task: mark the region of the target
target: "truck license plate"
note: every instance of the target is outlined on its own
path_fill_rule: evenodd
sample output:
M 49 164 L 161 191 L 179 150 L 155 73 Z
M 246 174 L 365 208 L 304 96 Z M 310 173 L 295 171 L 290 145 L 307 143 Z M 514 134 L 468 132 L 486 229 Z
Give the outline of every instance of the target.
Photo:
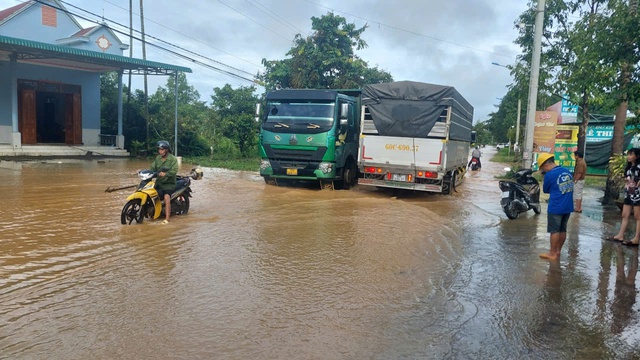
M 502 192 L 502 197 L 504 198 L 508 198 L 509 196 L 509 191 L 504 191 L 506 192 Z
M 392 174 L 392 180 L 395 181 L 407 181 L 407 176 L 403 174 Z
M 293 168 L 290 168 L 286 169 L 286 174 L 289 175 L 297 175 L 298 173 L 298 169 L 295 168 L 291 169 Z

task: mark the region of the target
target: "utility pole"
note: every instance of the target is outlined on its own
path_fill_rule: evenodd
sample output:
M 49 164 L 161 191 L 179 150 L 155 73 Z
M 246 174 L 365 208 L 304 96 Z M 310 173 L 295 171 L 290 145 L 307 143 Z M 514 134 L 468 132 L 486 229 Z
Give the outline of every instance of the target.
M 130 25 L 129 57 L 132 58 L 133 56 L 133 22 L 132 1 L 134 0 L 129 0 L 129 27 Z M 129 107 L 131 95 L 131 83 L 132 79 L 131 78 L 132 74 L 130 69 L 128 75 L 127 101 L 126 117 L 125 120 L 128 121 L 129 119 Z M 134 154 L 137 155 L 139 154 Z
M 514 143 L 514 151 L 515 153 L 516 144 L 520 149 L 521 145 L 519 142 L 520 123 L 521 111 L 521 99 L 519 94 L 518 97 L 517 112 L 516 133 L 516 137 Z M 511 71 L 513 69 L 509 66 L 505 66 L 496 62 L 492 62 L 491 64 L 496 66 L 503 67 Z
M 149 140 L 149 119 L 148 96 L 148 91 L 147 72 L 145 68 L 144 73 L 144 83 L 145 105 L 145 114 L 144 112 L 146 126 L 145 149 L 148 151 L 150 147 Z M 144 5 L 143 7 L 144 0 L 140 0 L 140 14 L 141 30 L 142 48 L 143 60 L 147 61 L 146 60 L 146 43 L 145 39 L 144 16 Z
M 534 29 L 534 39 L 529 90 L 527 118 L 526 119 L 526 136 L 523 155 L 523 169 L 531 169 L 533 157 L 533 138 L 535 127 L 535 115 L 537 103 L 538 85 L 540 65 L 541 45 L 541 40 L 543 27 L 545 0 L 538 0 Z
M 522 144 L 519 144 L 520 121 L 521 114 L 520 116 L 521 110 L 521 100 L 519 96 L 518 100 L 517 111 L 517 117 L 516 132 L 516 136 L 515 145 L 516 145 L 519 150 L 521 145 Z

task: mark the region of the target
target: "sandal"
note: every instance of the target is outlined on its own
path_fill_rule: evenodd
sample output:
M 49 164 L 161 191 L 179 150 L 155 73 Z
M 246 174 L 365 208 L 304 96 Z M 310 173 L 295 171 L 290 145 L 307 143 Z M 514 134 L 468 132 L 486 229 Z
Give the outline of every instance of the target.
M 613 236 L 608 236 L 610 237 L 605 237 L 604 240 L 609 241 L 620 242 L 624 243 L 626 241 L 623 239 L 618 239 Z
M 623 241 L 622 244 L 628 246 L 636 247 L 639 246 L 639 243 L 635 243 L 631 241 Z

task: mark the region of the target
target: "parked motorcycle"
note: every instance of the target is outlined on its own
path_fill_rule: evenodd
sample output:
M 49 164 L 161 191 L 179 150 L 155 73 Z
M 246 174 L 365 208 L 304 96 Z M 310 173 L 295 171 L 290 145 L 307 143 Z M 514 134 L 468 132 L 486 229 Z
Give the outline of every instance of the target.
M 159 198 L 157 190 L 155 188 L 156 179 L 159 172 L 155 172 L 151 170 L 142 170 L 137 174 L 141 180 L 134 193 L 129 196 L 121 212 L 121 224 L 131 224 L 134 220 L 138 223 L 142 223 L 145 218 L 152 219 L 156 219 L 164 214 L 164 200 Z M 194 167 L 188 175 L 177 175 L 177 180 L 176 189 L 171 196 L 171 215 L 178 215 L 187 214 L 189 210 L 190 199 L 192 191 L 190 187 L 191 183 L 191 179 L 198 180 L 202 179 L 203 175 L 203 170 Z
M 540 186 L 538 181 L 532 175 L 533 171 L 530 169 L 523 169 L 514 173 L 513 177 L 516 181 L 499 181 L 499 187 L 502 192 L 501 206 L 509 219 L 516 219 L 520 213 L 533 209 L 535 214 L 540 214 L 541 210 L 541 206 L 539 202 L 540 194 Z M 506 172 L 512 169 L 505 168 Z

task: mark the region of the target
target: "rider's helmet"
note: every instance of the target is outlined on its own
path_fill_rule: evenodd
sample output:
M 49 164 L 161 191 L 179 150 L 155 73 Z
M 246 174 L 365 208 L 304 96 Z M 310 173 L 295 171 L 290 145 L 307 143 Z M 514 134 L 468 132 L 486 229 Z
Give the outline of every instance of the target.
M 170 153 L 171 152 L 171 148 L 169 143 L 168 142 L 164 140 L 161 140 L 157 142 L 157 148 L 167 149 Z
M 548 153 L 540 153 L 538 156 L 537 161 L 538 167 L 541 168 L 544 164 L 546 162 L 550 160 L 550 158 L 553 162 L 554 156 L 555 155 Z

